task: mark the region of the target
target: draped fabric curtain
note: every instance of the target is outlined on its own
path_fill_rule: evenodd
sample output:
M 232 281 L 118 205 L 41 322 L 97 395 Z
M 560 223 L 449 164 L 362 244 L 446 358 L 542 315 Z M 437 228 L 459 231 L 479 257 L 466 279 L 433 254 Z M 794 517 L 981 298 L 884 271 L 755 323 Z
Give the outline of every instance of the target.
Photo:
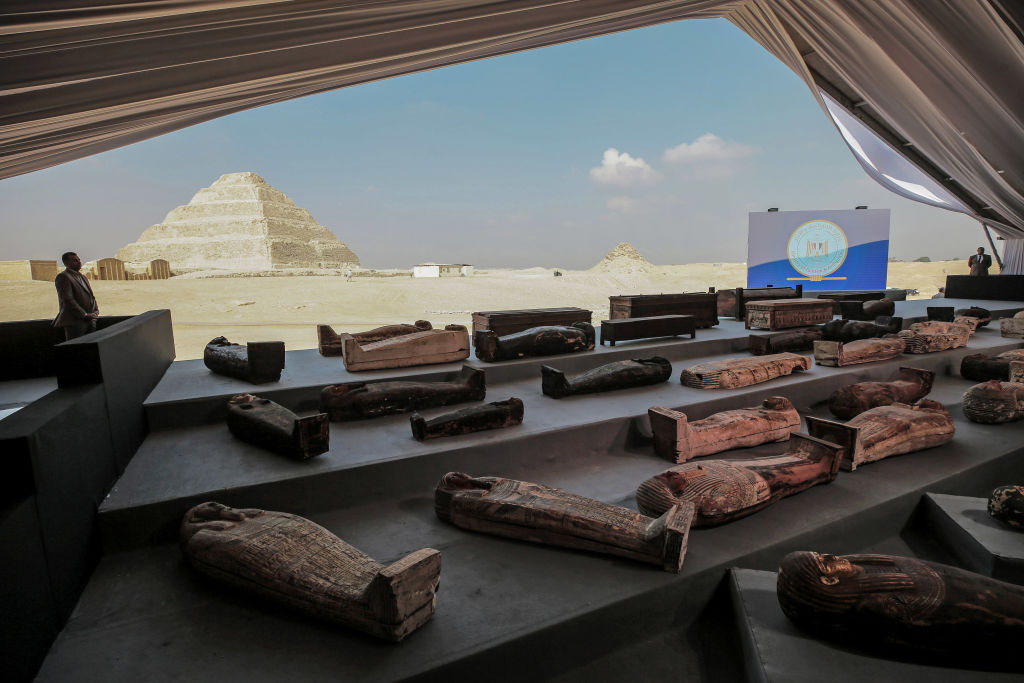
M 973 214 L 1008 238 L 1024 238 L 1024 74 L 1024 46 L 1021 41 L 1018 8 L 1008 0 L 668 0 L 110 0 L 10 0 L 0 5 L 0 178 L 25 173 L 121 146 L 244 109 L 388 77 L 680 19 L 725 17 L 754 38 L 807 82 L 825 110 L 825 104 L 807 62 L 812 57 L 827 65 L 862 102 L 929 161 L 983 204 L 987 215 Z
M 1024 275 L 1024 239 L 1007 239 L 1004 244 L 1003 255 L 1002 259 L 1003 263 L 999 274 L 1005 274 Z

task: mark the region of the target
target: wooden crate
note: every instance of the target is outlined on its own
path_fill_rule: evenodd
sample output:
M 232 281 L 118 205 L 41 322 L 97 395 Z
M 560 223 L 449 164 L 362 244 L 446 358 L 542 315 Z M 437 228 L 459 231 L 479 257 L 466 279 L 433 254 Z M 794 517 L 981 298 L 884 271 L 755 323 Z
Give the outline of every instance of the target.
M 745 328 L 767 329 L 771 331 L 788 328 L 809 326 L 831 321 L 833 317 L 833 305 L 831 301 L 814 299 L 783 299 L 751 302 L 746 305 Z
M 601 321 L 601 345 L 608 341 L 612 347 L 618 341 L 634 340 L 647 338 L 677 336 L 684 334 L 689 334 L 691 338 L 695 338 L 695 326 L 694 315 L 668 315 L 643 318 L 623 318 Z
M 794 298 L 798 299 L 802 297 L 802 284 L 795 287 L 775 287 L 771 286 L 763 288 L 732 288 L 718 291 L 717 297 L 718 317 L 733 317 L 738 320 L 745 319 L 746 304 L 752 301 L 771 300 Z
M 592 311 L 574 307 L 473 312 L 472 317 L 472 330 L 475 338 L 476 332 L 482 330 L 492 330 L 498 337 L 540 326 L 569 325 L 579 322 L 592 322 Z
M 609 297 L 611 319 L 636 318 L 646 318 L 670 315 L 693 315 L 696 328 L 707 328 L 718 324 L 717 307 L 717 295 L 712 287 L 708 292 L 644 295 L 618 295 Z

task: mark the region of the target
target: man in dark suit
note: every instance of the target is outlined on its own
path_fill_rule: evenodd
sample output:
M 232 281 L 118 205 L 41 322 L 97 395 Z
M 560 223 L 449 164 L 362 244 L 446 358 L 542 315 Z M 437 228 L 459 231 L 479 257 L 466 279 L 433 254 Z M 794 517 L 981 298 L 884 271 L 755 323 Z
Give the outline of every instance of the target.
M 984 254 L 984 247 L 978 247 L 976 255 L 972 255 L 968 260 L 968 264 L 970 268 L 970 275 L 975 276 L 987 276 L 992 262 L 991 256 Z
M 64 328 L 66 339 L 69 340 L 86 334 L 96 330 L 96 322 L 99 314 L 97 302 L 86 277 L 80 273 L 82 262 L 75 252 L 67 252 L 62 255 L 62 261 L 66 268 L 57 275 L 55 281 L 60 307 L 59 312 L 53 323 L 55 326 Z

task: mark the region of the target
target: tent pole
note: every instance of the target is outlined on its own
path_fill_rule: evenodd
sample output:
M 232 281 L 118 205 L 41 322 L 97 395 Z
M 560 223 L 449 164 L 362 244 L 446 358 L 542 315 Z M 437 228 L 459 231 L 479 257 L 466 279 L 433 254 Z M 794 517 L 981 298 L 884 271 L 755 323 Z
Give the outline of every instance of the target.
M 985 233 L 992 250 L 994 256 L 1001 272 L 1003 268 L 1003 264 L 995 245 L 987 225 L 988 224 L 982 223 Z

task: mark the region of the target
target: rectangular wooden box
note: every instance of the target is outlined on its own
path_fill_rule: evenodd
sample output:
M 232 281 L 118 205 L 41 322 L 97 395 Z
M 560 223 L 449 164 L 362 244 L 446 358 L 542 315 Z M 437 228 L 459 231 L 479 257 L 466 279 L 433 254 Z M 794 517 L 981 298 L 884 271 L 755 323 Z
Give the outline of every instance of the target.
M 746 304 L 752 301 L 785 299 L 802 297 L 802 285 L 798 285 L 794 288 L 790 287 L 740 288 L 732 288 L 719 291 L 717 295 L 717 308 L 719 317 L 733 317 L 738 320 L 745 320 Z
M 833 317 L 833 304 L 830 300 L 808 299 L 783 299 L 751 302 L 746 305 L 746 316 L 745 325 L 747 329 L 754 328 L 776 330 L 797 327 L 804 327 L 831 321 Z
M 622 341 L 648 338 L 676 336 L 684 334 L 689 334 L 691 338 L 695 338 L 695 321 L 693 315 L 669 315 L 641 318 L 623 318 L 601 321 L 601 337 L 600 341 L 602 345 L 607 341 L 613 347 L 617 341 Z
M 472 317 L 474 339 L 477 331 L 484 330 L 492 330 L 498 337 L 539 326 L 570 325 L 579 322 L 592 322 L 592 311 L 575 307 L 473 312 Z
M 644 295 L 621 295 L 609 297 L 611 319 L 636 318 L 645 318 L 669 315 L 693 315 L 696 328 L 707 328 L 718 324 L 717 309 L 717 296 L 713 287 L 708 292 Z

